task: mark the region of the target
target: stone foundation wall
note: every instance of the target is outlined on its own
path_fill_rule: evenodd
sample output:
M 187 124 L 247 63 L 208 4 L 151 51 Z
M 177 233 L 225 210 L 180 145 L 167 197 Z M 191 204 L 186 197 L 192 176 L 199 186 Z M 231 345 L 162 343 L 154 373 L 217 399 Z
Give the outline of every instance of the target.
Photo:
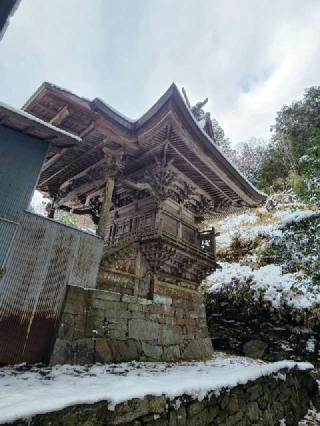
M 306 413 L 311 399 L 316 391 L 316 386 L 315 382 L 308 373 L 295 370 L 282 370 L 280 374 L 264 377 L 229 390 L 222 390 L 219 395 L 212 392 L 200 402 L 184 395 L 171 400 L 163 396 L 147 396 L 143 399 L 133 399 L 119 404 L 109 409 L 107 400 L 90 405 L 78 405 L 66 408 L 60 411 L 47 414 L 37 415 L 31 419 L 13 422 L 15 426 L 75 425 L 83 426 L 122 425 L 139 426 L 143 425 L 160 426 L 176 426 L 180 425 L 197 426 L 232 426 L 236 425 L 247 426 L 266 426 L 279 425 L 283 418 L 287 426 L 296 426 Z
M 303 323 L 303 319 L 295 321 L 290 315 L 281 317 L 276 313 L 266 309 L 258 310 L 241 301 L 236 305 L 224 297 L 216 297 L 208 295 L 206 302 L 207 317 L 210 336 L 216 350 L 263 359 L 267 361 L 276 361 L 286 359 L 292 359 L 298 361 L 308 361 L 316 366 L 320 366 L 320 325 L 309 327 Z
M 68 287 L 64 308 L 50 361 L 51 364 L 76 363 L 82 364 L 96 362 L 116 362 L 136 360 L 159 361 L 196 360 L 210 358 L 213 352 L 211 341 L 208 336 L 205 308 L 201 295 L 196 291 L 182 288 L 172 284 L 155 281 L 153 300 L 99 289 L 85 289 L 73 286 Z

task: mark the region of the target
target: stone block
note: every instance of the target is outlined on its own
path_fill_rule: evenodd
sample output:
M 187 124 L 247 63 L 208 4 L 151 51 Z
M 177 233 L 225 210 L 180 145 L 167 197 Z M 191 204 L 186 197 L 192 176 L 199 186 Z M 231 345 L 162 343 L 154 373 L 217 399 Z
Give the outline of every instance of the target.
M 90 304 L 91 308 L 105 310 L 109 316 L 113 316 L 128 310 L 128 304 L 124 302 L 120 302 L 108 300 L 98 299 L 100 298 L 93 297 Z
M 250 340 L 243 345 L 242 350 L 245 355 L 249 357 L 256 358 L 262 358 L 267 348 L 267 344 L 264 342 L 260 340 Z
M 160 343 L 163 345 L 174 345 L 181 344 L 183 339 L 182 338 L 182 331 L 180 327 L 176 326 L 165 325 L 161 325 L 160 332 Z
M 73 340 L 75 323 L 75 318 L 79 316 L 77 315 L 70 314 L 68 313 L 64 313 L 63 315 L 60 323 L 58 335 L 60 339 L 65 339 L 63 340 L 71 341 Z
M 111 346 L 105 338 L 98 338 L 96 342 L 96 361 L 99 362 L 105 363 L 106 362 L 110 362 L 114 361 L 114 355 Z
M 199 303 L 203 303 L 203 297 L 201 293 L 195 290 L 187 289 L 175 284 L 161 282 L 156 279 L 154 289 L 155 293 L 171 297 L 174 302 L 179 299 L 193 303 L 194 302 Z
M 247 417 L 252 421 L 256 421 L 259 420 L 259 416 L 260 412 L 257 402 L 249 402 L 247 406 L 246 413 Z
M 176 322 L 177 325 L 182 325 L 194 327 L 196 326 L 196 321 L 193 319 L 181 318 L 183 319 L 177 319 Z
M 177 319 L 181 319 L 185 318 L 185 315 L 186 313 L 184 309 L 176 307 L 175 310 L 175 316 Z
M 129 303 L 128 306 L 128 310 L 132 312 L 136 312 L 138 311 L 143 312 L 143 305 L 138 304 L 134 303 Z
M 82 338 L 85 338 L 86 334 L 86 316 L 84 315 L 78 315 L 74 317 L 74 331 L 73 338 L 74 340 Z
M 248 394 L 251 401 L 254 401 L 260 398 L 263 394 L 263 388 L 261 384 L 259 383 L 258 383 L 251 386 L 247 389 Z
M 104 315 L 104 311 L 100 310 L 91 310 L 86 319 L 85 337 L 90 338 L 92 337 L 92 331 L 95 330 L 97 331 L 99 336 L 103 335 L 104 333 L 103 325 L 105 316 Z
M 132 311 L 130 317 L 130 318 L 135 319 L 145 319 L 145 313 L 141 311 Z
M 147 305 L 145 306 L 152 305 L 153 303 L 153 301 L 149 299 L 142 298 L 138 298 L 138 304 L 143 305 Z
M 128 328 L 127 321 L 124 320 L 120 321 L 116 323 L 110 323 L 106 328 L 106 329 L 105 333 L 108 338 L 113 339 L 124 340 L 128 338 Z
M 175 316 L 175 308 L 173 306 L 167 305 L 162 305 L 162 311 L 163 313 L 166 317 L 170 317 L 174 318 Z
M 157 304 L 170 305 L 172 305 L 172 298 L 164 295 L 154 294 L 153 297 L 153 302 Z
M 214 399 L 214 405 L 210 405 L 208 409 L 209 416 L 210 420 L 212 420 L 218 415 L 219 411 L 219 407 L 218 407 L 216 399 Z M 212 401 L 209 402 L 212 404 Z
M 55 342 L 54 346 L 50 359 L 49 364 L 52 365 L 61 365 L 67 363 L 73 363 L 73 350 L 72 345 L 71 343 L 64 340 L 62 340 L 58 338 Z
M 174 306 L 172 306 L 164 305 L 163 307 L 165 315 L 169 317 L 175 318 L 176 320 L 176 310 Z
M 83 314 L 86 308 L 87 300 L 88 300 L 88 296 L 87 292 L 83 289 L 79 287 L 73 286 L 67 286 L 67 290 L 64 307 L 64 311 L 65 313 L 76 314 Z
M 73 343 L 73 356 L 74 358 L 72 363 L 84 364 L 91 363 L 93 362 L 94 358 L 94 347 L 93 340 L 90 338 L 83 338 L 85 339 L 80 339 L 74 342 Z
M 136 296 L 128 295 L 124 294 L 123 296 L 122 294 L 121 300 L 122 302 L 133 303 L 137 304 L 138 302 L 138 297 Z
M 160 361 L 162 356 L 163 351 L 162 346 L 148 344 L 143 342 L 142 345 L 142 350 L 144 354 L 147 358 L 152 358 L 150 359 L 155 360 Z
M 199 402 L 196 402 L 189 404 L 187 408 L 187 412 L 190 417 L 194 416 L 200 412 L 204 409 L 203 403 Z
M 156 322 L 160 324 L 164 324 L 166 323 L 166 319 L 164 315 L 165 314 L 150 314 L 148 317 L 149 320 Z
M 115 301 L 119 302 L 121 298 L 121 294 L 120 293 L 104 290 L 99 290 L 93 289 L 95 290 L 90 290 L 90 292 L 93 298 L 100 299 L 108 301 Z
M 190 360 L 209 359 L 213 354 L 213 350 L 210 338 L 207 338 L 203 339 L 191 340 L 187 345 L 182 353 L 182 359 L 185 360 Z
M 133 399 L 116 405 L 114 412 L 112 414 L 112 423 L 110 424 L 117 425 L 131 422 L 134 420 L 151 413 L 160 414 L 166 412 L 166 400 L 164 396 L 152 397 L 147 396 L 143 399 Z
M 185 426 L 187 421 L 187 414 L 186 410 L 184 406 L 181 406 L 181 407 L 177 409 L 178 408 L 171 409 L 169 412 L 169 420 L 167 423 L 168 426 Z
M 192 303 L 187 301 L 183 299 L 173 299 L 173 306 L 174 306 L 178 308 L 185 310 L 183 311 L 191 312 L 193 309 L 193 305 Z
M 187 417 L 187 423 L 185 423 L 189 426 L 204 426 L 211 423 L 208 417 L 208 411 L 209 410 L 205 409 L 204 410 L 191 417 Z
M 221 398 L 219 402 L 222 410 L 225 411 L 229 403 L 230 398 L 230 394 L 227 392 L 228 393 L 224 393 Z
M 108 343 L 112 351 L 113 357 L 112 361 L 119 362 L 130 361 L 139 359 L 141 355 L 141 343 L 134 340 L 128 339 L 130 340 L 108 340 Z
M 169 346 L 164 346 L 163 351 L 162 357 L 162 361 L 171 362 L 180 360 L 181 355 L 180 350 L 180 346 L 176 345 L 171 345 Z
M 228 412 L 232 414 L 237 413 L 239 410 L 239 403 L 238 399 L 234 397 L 230 397 L 227 407 Z
M 160 331 L 160 325 L 154 322 L 140 319 L 133 319 L 128 322 L 129 327 L 128 330 L 128 337 L 134 339 L 141 341 L 159 341 Z
M 225 426 L 233 426 L 238 425 L 242 418 L 243 418 L 244 414 L 240 409 L 239 411 L 232 415 L 227 415 L 225 422 Z
M 176 323 L 175 318 L 171 317 L 168 317 L 164 316 L 164 323 L 168 325 L 175 325 Z

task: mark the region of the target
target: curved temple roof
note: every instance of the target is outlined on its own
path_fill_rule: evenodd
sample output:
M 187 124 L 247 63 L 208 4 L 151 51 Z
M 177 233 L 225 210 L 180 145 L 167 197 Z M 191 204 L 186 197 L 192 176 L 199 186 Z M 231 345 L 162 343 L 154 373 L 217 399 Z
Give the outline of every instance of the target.
M 78 135 L 88 142 L 81 150 L 62 153 L 54 152 L 45 164 L 39 183 L 39 189 L 45 192 L 49 192 L 49 187 L 58 189 L 67 179 L 71 177 L 70 173 L 64 174 L 61 170 L 66 170 L 70 164 L 76 166 L 82 157 L 82 169 L 91 164 L 83 161 L 101 148 L 101 143 L 115 145 L 119 144 L 134 152 L 141 151 L 141 147 L 146 148 L 148 139 L 148 148 L 151 152 L 156 146 L 152 145 L 157 138 L 155 130 L 162 128 L 170 122 L 176 134 L 170 142 L 175 150 L 175 144 L 188 138 L 190 142 L 189 147 L 193 152 L 189 155 L 189 164 L 193 162 L 192 158 L 201 151 L 203 168 L 208 171 L 207 176 L 215 176 L 212 181 L 212 186 L 235 202 L 233 206 L 256 206 L 266 199 L 266 195 L 255 188 L 229 161 L 214 142 L 199 125 L 175 84 L 171 85 L 161 98 L 139 119 L 134 121 L 129 119 L 98 98 L 90 101 L 49 83 L 43 83 L 33 96 L 25 104 L 24 109 L 40 118 Z M 97 162 L 102 158 L 98 156 L 91 163 Z M 170 136 L 165 135 L 161 142 Z M 80 171 L 75 167 L 75 173 Z

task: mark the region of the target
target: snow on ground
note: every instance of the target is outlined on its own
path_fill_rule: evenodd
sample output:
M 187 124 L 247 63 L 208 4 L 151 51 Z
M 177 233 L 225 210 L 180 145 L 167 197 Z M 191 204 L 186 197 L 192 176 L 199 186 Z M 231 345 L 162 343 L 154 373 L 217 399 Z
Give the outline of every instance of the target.
M 205 287 L 208 293 L 218 293 L 222 290 L 231 291 L 236 291 L 240 284 L 250 283 L 250 288 L 253 292 L 254 298 L 258 301 L 262 297 L 266 302 L 270 302 L 273 308 L 278 309 L 285 305 L 289 306 L 295 309 L 307 309 L 320 304 L 320 294 L 317 288 L 313 286 L 310 278 L 298 273 L 282 273 L 282 268 L 280 265 L 270 264 L 255 270 L 248 266 L 241 265 L 238 263 L 220 263 L 221 269 L 217 271 L 206 279 Z
M 85 403 L 92 403 L 104 400 L 108 401 L 109 409 L 113 409 L 116 404 L 134 398 L 142 398 L 146 395 L 153 395 L 158 396 L 163 394 L 172 399 L 185 393 L 201 401 L 210 392 L 218 392 L 224 388 L 231 388 L 263 376 L 274 374 L 284 368 L 291 369 L 295 367 L 301 370 L 307 370 L 313 367 L 310 363 L 298 363 L 291 361 L 283 361 L 272 363 L 268 363 L 241 357 L 226 356 L 219 352 L 212 360 L 205 362 L 192 362 L 175 364 L 163 363 L 150 363 L 134 362 L 128 363 L 86 366 L 73 366 L 67 365 L 51 367 L 34 367 L 28 368 L 24 365 L 0 368 L 0 423 L 11 422 L 20 418 L 29 418 L 37 414 L 60 410 L 70 405 Z

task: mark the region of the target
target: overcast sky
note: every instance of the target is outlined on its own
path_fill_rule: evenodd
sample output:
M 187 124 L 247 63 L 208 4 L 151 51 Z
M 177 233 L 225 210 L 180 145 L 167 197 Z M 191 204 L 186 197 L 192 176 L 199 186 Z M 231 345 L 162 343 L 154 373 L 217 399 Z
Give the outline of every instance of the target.
M 173 81 L 180 87 L 185 86 L 192 104 L 209 96 L 208 108 L 234 143 L 253 137 L 267 137 L 276 113 L 283 105 L 301 97 L 305 87 L 319 84 L 320 68 L 320 0 L 89 0 L 22 0 L 0 44 L 0 100 L 17 107 L 21 106 L 43 81 L 49 81 L 90 99 L 99 97 L 129 117 L 138 118 L 160 97 Z

